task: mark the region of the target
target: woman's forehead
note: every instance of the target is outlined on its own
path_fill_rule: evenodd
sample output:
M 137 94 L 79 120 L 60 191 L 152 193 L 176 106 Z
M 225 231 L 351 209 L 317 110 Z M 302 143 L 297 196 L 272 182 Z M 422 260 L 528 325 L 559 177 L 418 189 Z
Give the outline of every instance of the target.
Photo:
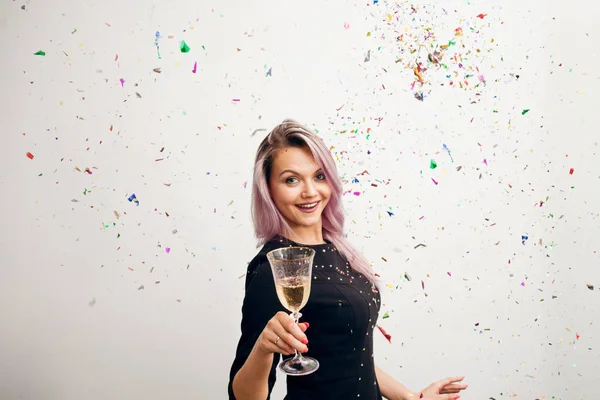
M 315 161 L 311 153 L 308 149 L 289 147 L 277 151 L 274 161 L 274 169 L 283 169 L 292 168 L 313 170 L 319 166 Z

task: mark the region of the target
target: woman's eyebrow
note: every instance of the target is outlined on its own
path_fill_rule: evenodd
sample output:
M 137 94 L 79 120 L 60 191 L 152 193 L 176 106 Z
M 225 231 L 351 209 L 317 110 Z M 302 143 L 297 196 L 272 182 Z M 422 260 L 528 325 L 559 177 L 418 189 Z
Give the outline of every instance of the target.
M 295 171 L 290 169 L 286 169 L 280 173 L 280 176 L 287 172 L 290 172 L 294 174 L 301 175 Z M 318 168 L 314 173 L 315 174 L 322 172 L 322 168 Z

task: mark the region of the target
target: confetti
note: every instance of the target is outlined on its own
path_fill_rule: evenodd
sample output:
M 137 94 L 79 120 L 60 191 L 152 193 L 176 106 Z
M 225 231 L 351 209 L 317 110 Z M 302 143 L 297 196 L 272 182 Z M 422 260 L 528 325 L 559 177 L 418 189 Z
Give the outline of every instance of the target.
M 26 155 L 28 158 L 33 160 L 34 159 L 34 155 L 32 153 L 28 152 L 27 151 Z
M 523 115 L 527 114 L 530 110 L 531 109 L 525 109 L 522 111 L 522 115 Z
M 194 62 L 194 66 L 192 70 L 192 74 L 193 73 L 195 74 L 197 71 L 197 62 Z
M 156 31 L 155 36 L 155 44 L 157 51 L 157 55 L 158 59 L 162 59 L 160 52 L 159 46 L 159 42 L 158 42 L 161 37 L 161 35 L 159 31 Z
M 180 49 L 181 53 L 188 53 L 190 50 L 190 48 L 184 40 L 183 39 L 180 43 Z
M 569 173 L 571 175 L 575 174 L 574 173 L 574 168 L 570 168 Z
M 448 148 L 446 144 L 443 144 L 443 150 L 447 152 L 450 157 L 452 163 L 453 162 L 454 162 L 453 158 L 452 157 L 450 149 Z
M 388 334 L 381 326 L 377 325 L 377 327 L 384 336 L 388 341 L 391 345 L 391 335 Z
M 40 50 L 35 53 L 33 54 L 36 55 L 40 56 L 44 56 L 47 54 L 44 51 Z
M 260 129 L 255 129 L 250 135 L 251 137 L 255 135 L 259 132 L 266 132 L 267 130 L 263 128 L 258 128 Z
M 437 164 L 435 160 L 432 159 L 430 162 L 430 169 L 434 169 L 437 168 Z
M 128 198 L 129 202 L 133 202 L 137 205 L 135 206 L 139 206 L 139 200 L 137 199 L 135 194 L 133 194 Z

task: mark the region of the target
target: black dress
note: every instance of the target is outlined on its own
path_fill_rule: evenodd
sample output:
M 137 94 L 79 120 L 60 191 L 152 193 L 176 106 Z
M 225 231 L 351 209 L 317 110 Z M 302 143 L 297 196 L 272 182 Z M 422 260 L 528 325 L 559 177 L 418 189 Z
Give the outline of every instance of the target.
M 316 250 L 313 266 L 311 292 L 307 305 L 301 310 L 302 316 L 300 322 L 307 322 L 311 325 L 306 332 L 309 351 L 303 354 L 316 358 L 321 366 L 313 374 L 297 377 L 287 376 L 287 400 L 349 399 L 374 400 L 382 399 L 375 372 L 373 353 L 373 334 L 380 308 L 380 295 L 373 285 L 361 274 L 353 270 L 331 242 L 320 245 L 302 245 L 278 235 L 266 244 L 248 266 L 245 288 L 246 292 L 242 308 L 241 336 L 231 370 L 228 390 L 230 399 L 235 399 L 232 389 L 233 378 L 245 362 L 257 339 L 269 320 L 279 311 L 289 312 L 283 308 L 277 297 L 271 269 L 266 256 L 269 251 L 286 246 L 306 246 Z M 276 368 L 280 361 L 281 355 L 276 352 L 269 377 L 269 398 L 275 382 Z

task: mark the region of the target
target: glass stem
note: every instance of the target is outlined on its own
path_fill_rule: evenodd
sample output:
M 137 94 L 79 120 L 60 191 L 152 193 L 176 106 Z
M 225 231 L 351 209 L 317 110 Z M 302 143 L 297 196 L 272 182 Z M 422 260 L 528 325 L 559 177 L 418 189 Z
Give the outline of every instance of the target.
M 300 317 L 301 315 L 298 311 L 294 311 L 291 315 L 294 320 L 294 321 L 297 326 Z M 295 353 L 294 360 L 302 360 L 303 358 L 301 354 L 296 350 L 298 349 L 294 349 Z

